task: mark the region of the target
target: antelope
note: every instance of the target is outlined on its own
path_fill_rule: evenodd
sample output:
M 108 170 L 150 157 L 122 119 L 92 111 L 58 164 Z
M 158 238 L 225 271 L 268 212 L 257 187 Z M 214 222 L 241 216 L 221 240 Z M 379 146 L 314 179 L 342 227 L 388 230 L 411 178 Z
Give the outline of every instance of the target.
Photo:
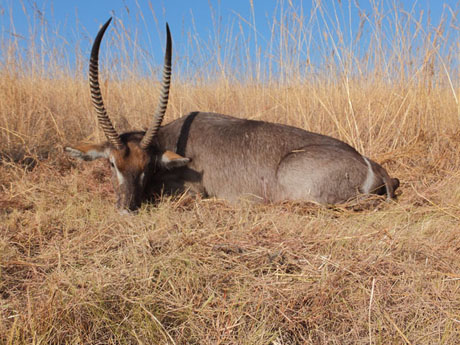
M 82 144 L 64 149 L 71 156 L 84 160 L 107 159 L 111 164 L 113 186 L 118 198 L 117 205 L 124 212 L 134 211 L 145 201 L 162 194 L 180 193 L 185 191 L 235 202 L 241 199 L 248 199 L 255 202 L 307 201 L 323 204 L 336 204 L 345 202 L 362 194 L 373 194 L 386 195 L 387 199 L 395 198 L 395 191 L 399 185 L 398 178 L 391 178 L 383 167 L 359 153 L 351 146 L 337 139 L 290 126 L 262 121 L 249 120 L 216 113 L 194 112 L 161 126 L 168 102 L 171 74 L 172 47 L 170 30 L 166 23 L 167 38 L 159 102 L 150 127 L 145 131 L 134 131 L 118 134 L 106 112 L 98 80 L 98 57 L 101 40 L 110 23 L 111 17 L 99 30 L 92 47 L 89 68 L 89 80 L 92 102 L 97 114 L 98 122 L 107 138 L 107 142 L 100 144 Z

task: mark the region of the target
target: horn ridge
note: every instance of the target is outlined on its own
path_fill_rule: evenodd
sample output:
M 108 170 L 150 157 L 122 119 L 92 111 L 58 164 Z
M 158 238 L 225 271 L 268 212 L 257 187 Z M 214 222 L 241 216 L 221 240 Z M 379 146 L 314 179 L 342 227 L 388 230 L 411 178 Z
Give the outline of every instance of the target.
M 105 108 L 100 88 L 98 74 L 99 76 L 98 60 L 100 44 L 104 34 L 112 19 L 110 18 L 100 29 L 94 41 L 91 52 L 89 68 L 89 80 L 92 104 L 97 114 L 98 123 L 102 128 L 109 142 L 118 149 L 125 148 L 109 117 Z
M 169 95 L 171 76 L 172 45 L 171 35 L 170 32 L 169 25 L 166 23 L 167 38 L 162 79 L 159 102 L 155 113 L 153 119 L 152 123 L 143 138 L 140 144 L 141 148 L 145 150 L 151 145 L 152 141 L 157 134 L 163 120 L 167 107 Z

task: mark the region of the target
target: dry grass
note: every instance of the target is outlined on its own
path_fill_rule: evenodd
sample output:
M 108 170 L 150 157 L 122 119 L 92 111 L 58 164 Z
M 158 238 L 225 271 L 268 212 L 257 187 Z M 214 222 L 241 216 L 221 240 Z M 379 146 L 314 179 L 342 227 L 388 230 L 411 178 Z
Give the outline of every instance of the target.
M 0 344 L 128 344 L 422 344 L 460 344 L 460 134 L 457 80 L 446 84 L 444 71 L 433 75 L 428 89 L 422 76 L 392 84 L 378 74 L 347 79 L 347 69 L 340 77 L 297 79 L 289 83 L 251 81 L 238 83 L 225 77 L 216 80 L 190 81 L 178 79 L 173 83 L 167 122 L 193 110 L 206 110 L 295 125 L 343 139 L 383 165 L 402 181 L 398 202 L 324 208 L 309 204 L 247 205 L 230 206 L 225 201 L 196 199 L 186 196 L 163 200 L 157 205 L 144 205 L 137 215 L 128 217 L 117 214 L 106 162 L 79 163 L 64 157 L 61 146 L 83 140 L 95 141 L 104 139 L 91 108 L 86 81 L 66 74 L 51 79 L 4 67 L 0 75 Z M 156 105 L 157 83 L 134 77 L 119 81 L 103 82 L 107 107 L 119 129 L 143 128 Z

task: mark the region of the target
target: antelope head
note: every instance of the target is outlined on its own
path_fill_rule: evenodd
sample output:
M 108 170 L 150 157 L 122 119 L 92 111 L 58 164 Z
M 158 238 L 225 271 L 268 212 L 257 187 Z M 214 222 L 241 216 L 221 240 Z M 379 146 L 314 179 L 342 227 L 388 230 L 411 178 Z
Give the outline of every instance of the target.
M 167 107 L 171 75 L 171 68 L 172 48 L 171 37 L 168 25 L 166 23 L 167 39 L 159 104 L 150 126 L 146 132 L 129 132 L 119 135 L 115 129 L 105 109 L 99 84 L 98 71 L 98 59 L 100 44 L 103 36 L 112 19 L 111 17 L 100 29 L 92 46 L 89 68 L 89 80 L 92 102 L 97 114 L 98 122 L 107 138 L 107 142 L 100 144 L 83 144 L 72 147 L 66 147 L 65 151 L 73 157 L 85 160 L 92 160 L 100 158 L 106 159 L 110 162 L 112 173 L 112 182 L 118 198 L 117 205 L 120 209 L 132 211 L 138 208 L 142 202 L 148 197 L 148 188 L 152 183 L 157 172 L 185 166 L 190 160 L 173 152 L 164 150 L 157 144 L 156 138 Z

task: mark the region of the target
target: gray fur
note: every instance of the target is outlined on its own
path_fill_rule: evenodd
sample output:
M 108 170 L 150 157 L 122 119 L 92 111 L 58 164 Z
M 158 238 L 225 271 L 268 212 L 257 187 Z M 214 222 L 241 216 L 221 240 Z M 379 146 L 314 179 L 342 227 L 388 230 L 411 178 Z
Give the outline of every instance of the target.
M 98 58 L 100 42 L 109 23 L 110 18 L 99 31 L 92 48 L 90 63 L 90 83 L 93 101 L 100 123 L 109 141 L 101 145 L 82 145 L 66 148 L 66 152 L 73 157 L 86 160 L 105 158 L 111 162 L 114 188 L 117 194 L 119 208 L 134 210 L 143 202 L 156 195 L 189 191 L 235 202 L 242 198 L 260 202 L 277 202 L 285 200 L 295 200 L 312 201 L 325 204 L 345 202 L 361 193 L 386 194 L 388 198 L 394 198 L 399 179 L 391 179 L 384 168 L 359 154 L 354 148 L 336 139 L 289 126 L 260 121 L 246 120 L 220 114 L 194 112 L 170 123 L 163 127 L 159 127 L 166 109 L 169 92 L 171 69 L 171 38 L 167 25 L 167 43 L 162 88 L 158 110 L 148 132 L 130 132 L 118 135 L 105 111 L 98 80 Z
M 232 201 L 236 201 L 241 198 L 249 198 L 254 201 L 275 202 L 286 200 L 303 200 L 321 203 L 342 203 L 363 192 L 362 188 L 367 178 L 369 167 L 362 155 L 349 145 L 334 138 L 310 132 L 294 127 L 266 122 L 240 119 L 220 114 L 195 112 L 176 120 L 160 129 L 156 144 L 163 150 L 171 150 L 191 160 L 187 166 L 174 172 L 174 185 L 179 181 L 182 188 L 175 188 L 179 191 L 189 189 L 202 194 Z M 390 179 L 384 168 L 369 159 L 374 173 L 372 187 L 373 192 L 386 195 L 392 199 L 400 181 Z M 158 180 L 162 189 L 175 190 L 168 187 L 168 178 Z
M 386 194 L 387 198 L 394 198 L 396 189 L 399 185 L 399 179 L 390 178 L 384 168 L 360 154 L 351 146 L 337 139 L 289 126 L 260 121 L 247 120 L 214 113 L 194 112 L 161 127 L 147 150 L 137 149 L 145 156 L 143 165 L 129 160 L 144 136 L 145 132 L 130 132 L 119 135 L 125 149 L 121 152 L 107 142 L 101 145 L 92 145 L 65 149 L 71 156 L 87 160 L 107 158 L 112 162 L 113 182 L 118 198 L 117 206 L 134 211 L 141 203 L 158 195 L 180 193 L 185 191 L 235 202 L 242 199 L 258 202 L 278 202 L 286 200 L 311 201 L 326 204 L 343 203 L 363 193 Z M 114 157 L 115 153 L 126 162 L 117 168 Z M 171 156 L 168 151 L 179 154 Z

